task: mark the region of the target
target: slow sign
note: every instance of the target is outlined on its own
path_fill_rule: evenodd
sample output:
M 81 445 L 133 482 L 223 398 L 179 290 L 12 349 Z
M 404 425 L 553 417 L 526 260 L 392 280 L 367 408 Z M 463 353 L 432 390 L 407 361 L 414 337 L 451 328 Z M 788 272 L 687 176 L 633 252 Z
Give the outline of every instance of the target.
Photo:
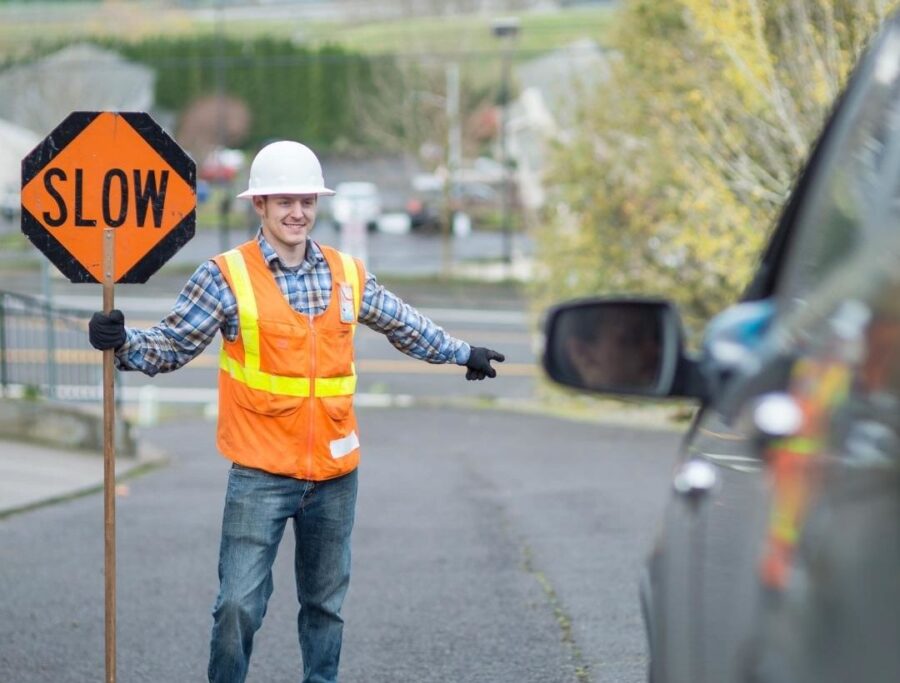
M 195 227 L 196 173 L 194 161 L 145 113 L 107 112 L 73 112 L 22 161 L 22 232 L 72 282 L 103 282 L 103 230 L 115 228 L 113 282 L 120 283 L 143 283 L 193 236 Z

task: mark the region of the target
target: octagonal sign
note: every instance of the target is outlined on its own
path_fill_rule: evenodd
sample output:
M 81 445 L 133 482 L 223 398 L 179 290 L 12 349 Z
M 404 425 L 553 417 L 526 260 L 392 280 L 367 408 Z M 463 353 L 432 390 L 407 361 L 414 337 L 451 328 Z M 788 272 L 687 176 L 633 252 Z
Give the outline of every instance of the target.
M 72 282 L 103 282 L 103 234 L 108 227 L 114 229 L 113 283 L 143 283 L 194 235 L 196 215 L 196 171 L 194 161 L 145 113 L 73 112 L 22 161 L 22 232 Z

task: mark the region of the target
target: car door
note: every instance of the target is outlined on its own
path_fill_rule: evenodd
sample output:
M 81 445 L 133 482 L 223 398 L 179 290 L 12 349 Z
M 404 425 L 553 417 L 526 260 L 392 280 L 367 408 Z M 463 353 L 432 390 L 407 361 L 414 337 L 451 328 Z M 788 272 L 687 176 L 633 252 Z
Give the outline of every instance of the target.
M 884 682 L 900 680 L 900 482 L 900 164 L 900 24 L 896 18 L 888 23 L 854 74 L 798 221 L 775 292 L 783 312 L 781 334 L 796 357 L 785 394 L 802 419 L 788 438 L 768 440 L 761 453 L 767 468 L 770 493 L 769 518 L 758 569 L 765 596 L 742 668 L 747 680 L 792 683 L 858 680 Z
M 890 256 L 896 248 L 898 156 L 894 157 L 900 111 L 897 105 L 900 44 L 896 22 L 891 23 L 859 66 L 827 126 L 779 224 L 748 298 L 767 298 L 776 305 L 774 320 L 752 353 L 751 372 L 735 372 L 717 401 L 704 408 L 688 439 L 659 545 L 649 566 L 654 680 L 699 683 L 747 680 L 786 681 L 850 680 L 850 662 L 863 667 L 859 653 L 868 650 L 884 671 L 895 672 L 896 650 L 884 644 L 897 638 L 896 603 L 874 616 L 863 607 L 876 601 L 859 576 L 872 575 L 882 596 L 896 598 L 896 543 L 866 545 L 866 552 L 835 540 L 830 526 L 838 519 L 855 538 L 897 538 L 895 456 L 889 455 L 896 432 L 883 406 L 876 420 L 862 406 L 871 403 L 871 392 L 859 394 L 866 371 L 885 365 L 885 339 L 894 339 L 893 315 L 883 312 L 900 294 L 886 295 L 900 269 Z M 831 641 L 851 629 L 835 625 L 824 605 L 836 604 L 865 627 L 870 648 L 834 647 Z M 851 452 L 860 448 L 872 450 L 873 435 L 879 435 L 877 465 L 869 472 Z M 895 387 L 884 381 L 879 396 L 892 407 Z M 822 661 L 846 675 L 823 676 Z M 820 573 L 822 557 L 829 557 L 832 573 Z M 872 321 L 890 320 L 883 329 Z
M 762 465 L 746 435 L 727 423 L 715 409 L 707 409 L 699 416 L 674 477 L 673 490 L 657 545 L 649 563 L 651 624 L 651 680 L 669 683 L 693 683 L 734 680 L 724 674 L 738 655 L 737 647 L 751 627 L 754 585 L 753 563 L 764 523 L 765 491 Z

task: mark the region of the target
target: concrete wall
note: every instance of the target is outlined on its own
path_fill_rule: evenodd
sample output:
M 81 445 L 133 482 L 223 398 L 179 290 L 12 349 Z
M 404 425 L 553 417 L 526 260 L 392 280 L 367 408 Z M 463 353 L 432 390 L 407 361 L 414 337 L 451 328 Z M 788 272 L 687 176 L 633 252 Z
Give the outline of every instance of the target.
M 0 399 L 0 439 L 10 439 L 66 449 L 89 451 L 102 455 L 104 446 L 102 413 L 70 405 L 41 400 Z M 115 449 L 117 457 L 136 457 L 137 449 L 130 424 L 120 418 L 115 421 Z

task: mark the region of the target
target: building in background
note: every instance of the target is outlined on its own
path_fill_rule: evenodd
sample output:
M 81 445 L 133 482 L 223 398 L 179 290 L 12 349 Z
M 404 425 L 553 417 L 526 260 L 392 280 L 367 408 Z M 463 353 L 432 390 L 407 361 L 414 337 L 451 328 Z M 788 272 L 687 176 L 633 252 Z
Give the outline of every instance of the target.
M 81 43 L 68 46 L 37 61 L 14 66 L 0 72 L 0 118 L 45 135 L 60 123 L 71 111 L 139 111 L 153 113 L 155 120 L 166 128 L 165 121 L 159 119 L 153 110 L 155 75 L 150 68 L 127 61 L 115 52 L 87 43 Z
M 547 155 L 549 143 L 554 139 L 563 139 L 575 123 L 578 110 L 609 78 L 611 69 L 609 53 L 591 40 L 583 40 L 518 65 L 514 71 L 520 95 L 510 106 L 508 129 L 510 156 L 514 162 L 518 195 L 524 208 L 531 211 L 539 210 L 545 202 L 544 175 L 548 162 Z

